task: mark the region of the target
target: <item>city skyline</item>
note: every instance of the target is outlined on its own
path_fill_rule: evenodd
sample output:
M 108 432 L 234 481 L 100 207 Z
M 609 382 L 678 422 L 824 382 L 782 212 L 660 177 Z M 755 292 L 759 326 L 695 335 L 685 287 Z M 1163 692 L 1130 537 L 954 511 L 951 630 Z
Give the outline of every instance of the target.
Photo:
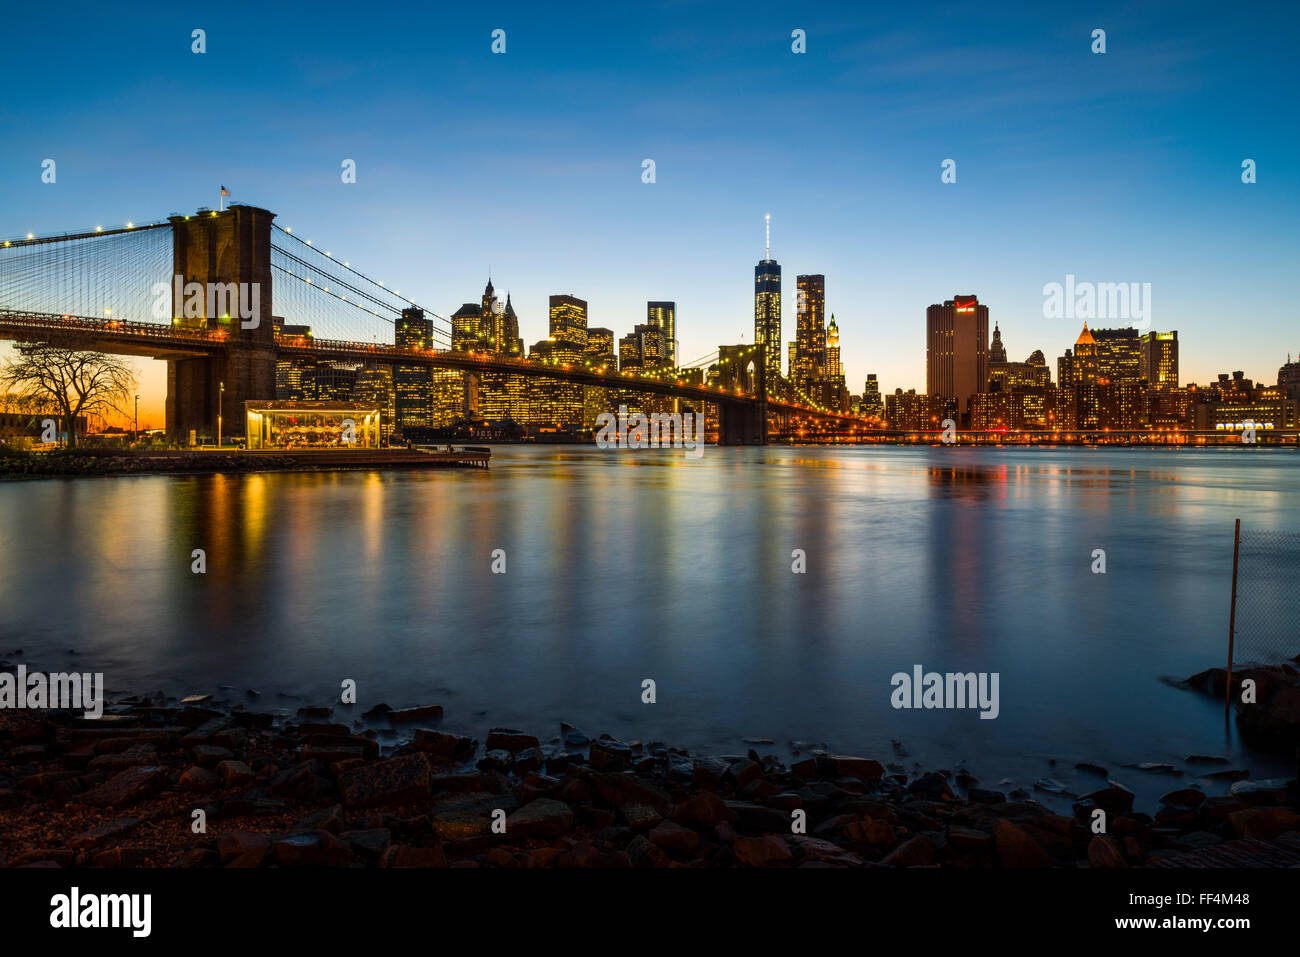
M 962 288 L 989 304 L 1016 359 L 1036 348 L 1056 356 L 1075 338 L 1077 322 L 1044 318 L 1044 286 L 1073 275 L 1089 281 L 1151 283 L 1154 328 L 1181 331 L 1183 380 L 1203 382 L 1235 369 L 1265 380 L 1300 342 L 1289 342 L 1288 284 L 1296 249 L 1296 133 L 1277 121 L 1295 70 L 1277 15 L 1224 24 L 1165 7 L 1139 11 L 1104 6 L 1077 20 L 1027 8 L 1014 17 L 976 17 L 943 8 L 888 17 L 831 8 L 806 15 L 760 4 L 743 32 L 723 12 L 693 11 L 688 29 L 675 4 L 657 5 L 651 18 L 615 11 L 563 26 L 524 6 L 503 6 L 490 22 L 467 10 L 413 16 L 402 33 L 353 17 L 347 33 L 277 11 L 234 4 L 207 28 L 207 53 L 190 53 L 191 23 L 129 11 L 79 10 L 84 26 L 59 52 L 93 59 L 109 48 L 125 63 L 88 88 L 76 78 L 41 70 L 42 43 L 16 48 L 12 97 L 0 120 L 9 149 L 0 160 L 0 234 L 141 220 L 216 201 L 220 184 L 237 200 L 276 208 L 280 222 L 394 278 L 411 297 L 448 314 L 488 267 L 511 292 L 527 341 L 544 326 L 544 303 L 559 290 L 588 300 L 593 323 L 624 333 L 653 301 L 674 301 L 680 354 L 689 360 L 725 342 L 753 342 L 753 298 L 747 277 L 764 253 L 763 214 L 772 214 L 771 256 L 788 275 L 825 274 L 851 392 L 874 372 L 884 393 L 921 387 L 925 368 L 918 311 Z M 258 146 L 232 154 L 186 148 L 216 130 Z M 436 34 L 445 65 L 432 81 L 416 66 L 415 48 Z M 39 11 L 16 10 L 13 34 L 39 33 Z M 143 134 L 115 122 L 124 108 L 154 119 Z M 141 362 L 145 394 L 158 396 L 161 370 Z M 1108 53 L 1092 54 L 1089 35 L 1099 25 L 1109 31 Z M 783 343 L 796 322 L 788 290 L 782 305 Z M 508 33 L 506 54 L 490 53 L 492 28 Z M 807 53 L 791 52 L 792 29 L 807 31 Z M 57 183 L 40 181 L 44 158 L 58 162 Z M 1243 159 L 1258 163 L 1258 182 L 1241 182 Z M 749 104 L 762 101 L 772 122 L 754 123 Z M 356 162 L 355 183 L 340 183 L 342 161 Z M 956 183 L 940 181 L 944 160 L 956 162 Z M 645 158 L 655 160 L 655 182 L 642 182 Z M 159 397 L 141 414 L 161 418 Z M 627 57 L 653 66 L 629 73 Z M 1247 323 L 1252 335 L 1226 335 Z

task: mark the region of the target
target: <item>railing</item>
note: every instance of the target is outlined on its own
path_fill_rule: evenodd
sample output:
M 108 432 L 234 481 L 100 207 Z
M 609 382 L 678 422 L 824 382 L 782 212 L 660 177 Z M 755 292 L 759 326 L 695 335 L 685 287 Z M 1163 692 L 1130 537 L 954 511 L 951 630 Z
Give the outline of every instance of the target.
M 214 344 L 225 341 L 229 334 L 223 330 L 209 330 L 162 324 L 144 323 L 134 321 L 84 317 L 71 315 L 0 310 L 0 324 L 21 325 L 26 328 L 55 329 L 116 335 L 127 335 L 199 342 Z
M 548 363 L 490 353 L 427 349 L 403 348 L 394 345 L 345 340 L 278 336 L 276 342 L 281 348 L 318 353 L 342 353 L 398 359 L 406 357 L 419 361 L 456 359 L 458 365 L 470 363 L 482 366 L 486 370 L 545 375 L 548 368 L 601 379 L 602 387 L 635 389 L 653 385 L 706 401 L 758 398 L 741 390 L 703 384 L 695 385 L 667 376 L 607 373 L 574 363 Z M 197 343 L 209 346 L 220 345 L 229 339 L 229 333 L 224 330 L 197 329 L 182 325 L 146 323 L 62 314 L 0 310 L 0 323 L 25 327 Z M 768 404 L 774 408 L 854 422 L 860 421 L 849 414 L 830 412 L 796 402 L 769 397 Z

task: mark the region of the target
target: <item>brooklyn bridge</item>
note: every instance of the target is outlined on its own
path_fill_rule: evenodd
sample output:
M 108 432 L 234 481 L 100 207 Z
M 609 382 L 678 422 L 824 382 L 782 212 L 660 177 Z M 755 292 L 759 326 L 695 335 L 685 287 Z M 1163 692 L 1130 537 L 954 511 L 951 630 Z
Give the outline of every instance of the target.
M 726 345 L 686 367 L 614 371 L 587 363 L 552 363 L 481 350 L 454 350 L 450 320 L 402 295 L 398 289 L 275 222 L 276 213 L 238 203 L 222 211 L 206 209 L 153 222 L 13 238 L 0 245 L 0 338 L 26 342 L 68 343 L 84 349 L 167 361 L 166 431 L 171 441 L 217 433 L 219 419 L 229 424 L 227 435 L 241 435 L 246 400 L 275 400 L 277 361 L 338 362 L 395 367 L 424 366 L 473 374 L 503 373 L 677 399 L 698 411 L 709 405 L 717 411 L 718 444 L 762 444 L 808 430 L 847 433 L 864 425 L 860 418 L 818 406 L 781 376 L 768 377 L 760 345 Z M 402 317 L 432 318 L 433 338 L 428 349 L 398 345 L 394 330 Z M 210 295 L 181 302 L 182 292 L 193 284 L 230 291 L 223 309 Z M 310 326 L 312 336 L 284 335 L 290 326 Z

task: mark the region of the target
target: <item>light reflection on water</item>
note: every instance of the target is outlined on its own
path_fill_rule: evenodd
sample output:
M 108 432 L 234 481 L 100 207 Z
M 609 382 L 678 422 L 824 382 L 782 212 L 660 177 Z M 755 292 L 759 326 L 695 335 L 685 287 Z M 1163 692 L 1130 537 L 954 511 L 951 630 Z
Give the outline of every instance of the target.
M 260 706 L 290 708 L 334 699 L 344 677 L 357 680 L 362 705 L 443 703 L 449 725 L 479 732 L 494 723 L 527 728 L 547 737 L 566 719 L 589 731 L 732 753 L 744 751 L 743 736 L 828 743 L 832 749 L 890 759 L 895 738 L 928 767 L 965 762 L 987 784 L 1049 775 L 1077 788 L 1094 783 L 1074 776 L 1074 761 L 1101 762 L 1129 786 L 1154 795 L 1174 785 L 1119 766 L 1126 761 L 1180 761 L 1190 753 L 1229 753 L 1264 777 L 1288 766 L 1246 754 L 1225 734 L 1221 708 L 1158 681 L 1224 663 L 1233 518 L 1250 528 L 1300 530 L 1300 458 L 1284 452 L 1058 449 L 717 449 L 695 460 L 676 453 L 498 446 L 491 470 L 88 479 L 0 484 L 0 655 L 20 646 L 33 666 L 104 670 L 110 688 L 214 691 L 222 684 L 261 690 Z M 890 676 L 918 664 L 936 671 L 998 671 L 1001 717 L 981 722 L 974 711 L 896 711 L 889 706 Z M 1108 574 L 1091 574 L 1093 548 L 1106 549 Z M 658 703 L 640 703 L 642 679 L 657 681 Z M 507 551 L 507 574 L 489 573 L 495 548 Z M 206 550 L 207 574 L 191 574 L 191 551 Z M 807 575 L 790 573 L 795 548 L 807 552 Z

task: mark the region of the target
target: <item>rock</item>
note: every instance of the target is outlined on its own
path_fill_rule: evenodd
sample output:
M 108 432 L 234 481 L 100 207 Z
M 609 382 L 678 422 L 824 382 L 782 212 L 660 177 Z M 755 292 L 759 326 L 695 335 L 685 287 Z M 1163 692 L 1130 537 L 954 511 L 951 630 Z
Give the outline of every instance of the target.
M 1108 770 L 1101 766 L 1093 763 L 1085 762 L 1080 762 L 1075 765 L 1076 769 L 1099 776 L 1104 778 L 1108 776 Z
M 663 819 L 661 814 L 653 807 L 646 805 L 628 805 L 621 808 L 624 819 L 629 826 L 635 830 L 642 831 L 652 828 Z
M 1047 854 L 1033 839 L 1025 829 L 1006 819 L 997 820 L 994 835 L 995 847 L 999 861 L 1004 868 L 1039 868 L 1051 866 L 1051 861 Z
M 638 835 L 627 845 L 627 852 L 634 867 L 643 868 L 660 868 L 669 866 L 670 860 L 664 851 L 653 844 L 644 835 Z
M 817 774 L 818 763 L 816 758 L 810 757 L 793 763 L 790 769 L 795 775 L 805 780 L 810 780 L 815 778 Z
M 1239 781 L 1249 777 L 1249 771 L 1244 769 L 1225 769 L 1201 774 L 1197 776 L 1207 779 L 1214 780 L 1226 780 Z
M 713 827 L 720 823 L 736 821 L 736 813 L 720 798 L 712 792 L 702 791 L 678 804 L 671 815 L 673 821 L 681 825 L 702 828 Z
M 393 845 L 387 850 L 382 859 L 381 866 L 391 868 L 442 868 L 447 866 L 446 854 L 442 847 L 415 847 L 403 845 Z
M 1154 822 L 1157 826 L 1184 829 L 1195 826 L 1199 820 L 1197 812 L 1192 808 L 1180 806 L 1168 805 L 1161 808 L 1154 817 Z
M 250 767 L 242 761 L 226 760 L 219 763 L 215 769 L 223 787 L 247 787 L 256 779 Z
M 391 723 L 406 723 L 427 720 L 440 720 L 443 716 L 443 707 L 438 705 L 429 705 L 431 706 L 416 707 L 398 710 L 388 710 L 386 714 Z
M 98 755 L 89 762 L 87 768 L 91 771 L 99 771 L 110 774 L 123 770 L 127 768 L 151 764 L 157 759 L 157 754 L 128 751 L 118 753 Z
M 1090 865 L 1094 868 L 1118 868 L 1127 867 L 1119 842 L 1112 838 L 1098 834 L 1093 836 L 1088 846 L 1088 858 Z
M 416 753 L 350 768 L 341 776 L 340 784 L 345 806 L 357 808 L 372 807 L 386 804 L 397 805 L 411 803 L 428 798 L 431 792 L 432 769 L 425 753 Z
M 476 763 L 476 767 L 484 771 L 497 771 L 504 772 L 510 769 L 512 759 L 510 751 L 502 749 L 493 749 L 487 751 L 481 759 Z
M 616 771 L 626 769 L 630 763 L 632 755 L 631 749 L 619 741 L 603 737 L 591 743 L 589 753 L 589 761 L 592 767 L 598 770 L 609 771 Z
M 1080 802 L 1090 802 L 1106 811 L 1108 815 L 1113 815 L 1127 814 L 1132 810 L 1134 799 L 1133 793 L 1124 788 L 1113 785 L 1084 795 L 1080 798 Z
M 123 818 L 74 836 L 66 842 L 65 847 L 78 850 L 92 848 L 106 841 L 123 837 L 139 824 L 140 818 Z
M 850 821 L 845 828 L 845 833 L 848 839 L 856 844 L 863 844 L 878 848 L 891 847 L 896 843 L 897 837 L 893 828 L 886 821 L 869 819 Z
M 434 775 L 431 780 L 433 792 L 463 793 L 478 792 L 485 790 L 485 780 L 483 774 L 476 770 L 465 770 L 451 773 Z
M 104 783 L 82 794 L 79 799 L 83 803 L 98 807 L 124 807 L 151 796 L 162 790 L 166 782 L 166 769 L 158 766 L 141 766 L 123 770 Z
M 272 849 L 272 856 L 278 865 L 288 868 L 323 868 L 346 867 L 351 859 L 350 844 L 325 830 L 320 829 L 291 835 L 275 842 Z
M 524 868 L 543 868 L 552 866 L 562 852 L 560 848 L 554 847 L 542 847 L 528 850 L 525 860 Z
M 329 807 L 316 811 L 300 820 L 296 826 L 297 830 L 309 830 L 322 829 L 334 834 L 339 834 L 343 829 L 343 810 L 341 805 L 336 804 Z
M 1287 803 L 1288 791 L 1290 782 L 1284 779 L 1266 779 L 1253 781 L 1238 781 L 1229 788 L 1229 795 L 1250 804 Z
M 146 866 L 148 862 L 148 849 L 143 847 L 114 847 L 94 854 L 92 858 L 92 865 L 96 867 L 115 868 L 138 868 Z
M 192 766 L 181 775 L 178 784 L 182 790 L 200 793 L 204 793 L 216 789 L 219 784 L 219 777 L 215 772 L 198 766 Z
M 691 854 L 700 847 L 700 835 L 695 831 L 666 820 L 657 825 L 648 833 L 648 839 L 656 846 L 664 849 L 682 854 Z
M 450 810 L 435 814 L 432 818 L 433 831 L 441 838 L 448 841 L 466 840 L 490 834 L 491 819 L 480 812 L 464 810 Z
M 229 749 L 211 745 L 195 745 L 190 749 L 193 760 L 199 767 L 211 769 L 215 767 L 224 760 L 232 759 L 234 755 Z
M 948 844 L 955 849 L 969 854 L 982 854 L 991 851 L 993 847 L 993 836 L 983 831 L 959 826 L 949 826 L 947 833 Z
M 1169 792 L 1164 795 L 1159 799 L 1160 803 L 1195 808 L 1205 801 L 1206 795 L 1201 791 L 1190 787 Z
M 838 867 L 861 867 L 864 863 L 862 858 L 832 842 L 805 835 L 791 835 L 783 839 L 791 847 L 800 866 L 815 864 Z M 736 837 L 736 841 L 744 840 Z
M 883 777 L 885 769 L 881 763 L 872 759 L 839 755 L 826 755 L 821 758 L 821 766 L 824 773 L 831 777 L 840 778 L 857 778 L 865 782 L 876 783 Z
M 1234 681 L 1253 676 L 1257 683 L 1259 697 L 1257 703 L 1249 704 L 1237 700 L 1233 703 L 1237 713 L 1238 725 L 1244 736 L 1260 739 L 1269 746 L 1289 751 L 1300 743 L 1300 677 L 1281 667 L 1249 669 L 1234 676 Z
M 748 802 L 729 801 L 725 804 L 735 815 L 732 822 L 737 830 L 743 833 L 757 834 L 762 833 L 784 833 L 789 831 L 791 819 L 789 815 L 776 809 Z
M 391 831 L 387 828 L 370 828 L 359 830 L 343 831 L 338 835 L 340 839 L 348 844 L 354 853 L 364 860 L 371 863 L 378 863 L 388 849 L 391 843 Z
M 901 844 L 881 860 L 882 864 L 890 866 L 903 867 L 923 866 L 931 863 L 935 856 L 936 849 L 932 840 L 924 834 L 918 834 Z
M 412 748 L 441 758 L 461 759 L 470 757 L 477 749 L 478 743 L 476 739 L 428 729 L 416 729 L 412 743 Z
M 761 837 L 740 838 L 731 846 L 736 862 L 743 866 L 759 868 L 789 867 L 793 860 L 793 855 L 785 841 L 773 834 Z
M 507 818 L 507 836 L 514 838 L 522 838 L 535 837 L 547 840 L 553 840 L 569 833 L 573 825 L 573 812 L 568 805 L 561 801 L 545 798 L 540 798 L 520 808 Z
M 666 793 L 630 774 L 595 773 L 589 779 L 596 792 L 605 801 L 613 807 L 621 807 L 632 804 L 648 805 L 665 814 L 671 806 L 671 800 Z
M 270 849 L 272 842 L 270 836 L 244 831 L 235 831 L 220 835 L 217 839 L 218 852 L 223 865 L 230 866 L 237 861 L 243 861 L 239 866 L 248 867 L 257 867 Z
M 920 795 L 935 800 L 954 800 L 955 796 L 943 775 L 936 772 L 929 772 L 916 779 L 909 784 L 907 789 L 910 793 Z
M 729 766 L 727 774 L 735 782 L 736 786 L 742 788 L 762 777 L 762 770 L 759 764 L 751 760 L 745 760 L 736 762 Z
M 489 751 L 500 750 L 511 752 L 521 751 L 530 748 L 537 748 L 539 744 L 537 737 L 512 729 L 494 728 L 489 731 L 485 746 Z
M 1228 819 L 1234 833 L 1239 837 L 1272 840 L 1285 831 L 1296 830 L 1300 819 L 1295 811 L 1280 807 L 1253 807 L 1230 814 Z
M 611 865 L 605 854 L 590 842 L 585 841 L 578 844 L 568 851 L 560 854 L 556 859 L 556 866 L 560 868 L 603 868 Z
M 1006 796 L 1003 792 L 979 788 L 970 788 L 968 794 L 969 801 L 972 803 L 987 804 L 1001 804 L 1006 802 Z

